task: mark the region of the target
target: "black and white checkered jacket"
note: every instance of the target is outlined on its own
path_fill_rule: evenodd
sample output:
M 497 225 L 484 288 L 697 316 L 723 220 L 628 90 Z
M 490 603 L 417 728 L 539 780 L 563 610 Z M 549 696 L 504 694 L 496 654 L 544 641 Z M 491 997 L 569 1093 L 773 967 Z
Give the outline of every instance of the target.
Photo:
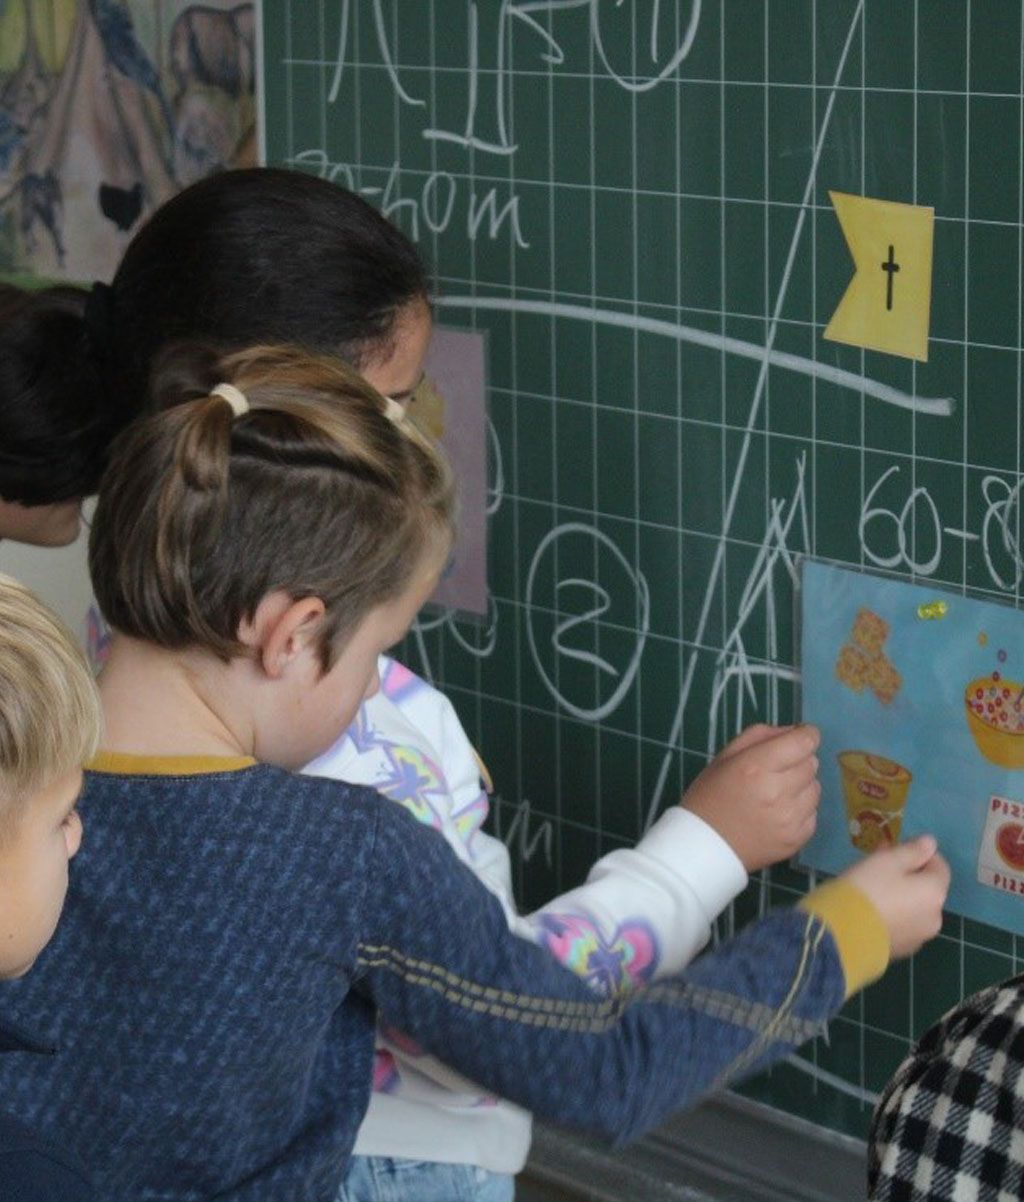
M 1024 976 L 1019 976 L 971 996 L 947 1014 L 921 1038 L 884 1091 L 874 1115 L 868 1149 L 868 1202 L 1017 1202 L 1024 1197 Z

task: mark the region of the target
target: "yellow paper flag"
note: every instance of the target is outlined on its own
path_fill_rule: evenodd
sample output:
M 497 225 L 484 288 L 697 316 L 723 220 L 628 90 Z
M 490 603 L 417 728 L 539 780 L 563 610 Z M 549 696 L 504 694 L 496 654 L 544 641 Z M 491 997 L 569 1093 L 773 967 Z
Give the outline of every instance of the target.
M 855 273 L 823 335 L 827 339 L 912 358 L 927 362 L 933 244 L 934 209 L 829 191 L 829 194 L 855 264 Z

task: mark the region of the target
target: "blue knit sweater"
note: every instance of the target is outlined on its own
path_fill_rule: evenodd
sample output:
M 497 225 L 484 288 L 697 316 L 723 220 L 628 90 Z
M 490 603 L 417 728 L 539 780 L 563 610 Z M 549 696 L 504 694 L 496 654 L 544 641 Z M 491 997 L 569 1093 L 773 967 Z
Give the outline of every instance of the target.
M 0 1091 L 5 1109 L 38 1131 L 63 1134 L 90 1168 L 104 1202 L 282 1202 L 329 1202 L 334 1198 L 370 1089 L 376 1012 L 464 1074 L 543 1116 L 623 1139 L 642 1133 L 710 1087 L 780 1055 L 813 1033 L 844 999 L 844 978 L 835 941 L 821 918 L 793 910 L 770 916 L 729 947 L 704 956 L 684 977 L 653 986 L 628 1005 L 599 998 L 538 947 L 511 934 L 500 905 L 433 832 L 369 790 L 260 765 L 204 772 L 183 760 L 175 773 L 90 772 L 81 806 L 86 833 L 58 934 L 27 978 L 0 986 L 0 1013 L 13 1022 L 42 1026 L 62 1051 L 54 1063 L 13 1052 L 0 1057 Z
M 60 1141 L 41 1139 L 36 1133 L 13 1121 L 0 1111 L 0 1198 L 5 1202 L 98 1202 L 85 1169 Z M 52 1057 L 54 1049 L 25 1032 L 0 1022 L 0 1053 L 20 1052 L 35 1056 Z

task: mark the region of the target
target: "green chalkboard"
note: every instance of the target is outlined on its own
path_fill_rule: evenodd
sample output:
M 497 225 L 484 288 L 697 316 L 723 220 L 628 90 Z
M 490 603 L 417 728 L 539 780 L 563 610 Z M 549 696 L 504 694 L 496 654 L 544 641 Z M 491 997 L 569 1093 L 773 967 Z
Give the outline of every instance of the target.
M 753 720 L 788 721 L 800 711 L 794 631 L 794 559 L 804 554 L 1019 604 L 1024 561 L 1021 539 L 1022 14 L 1020 0 L 718 0 L 493 2 L 466 0 L 264 0 L 264 130 L 266 162 L 301 166 L 359 189 L 419 241 L 436 274 L 438 321 L 488 331 L 490 387 L 489 619 L 433 619 L 403 650 L 408 661 L 446 688 L 495 777 L 495 826 L 511 845 L 523 907 L 577 883 L 598 854 L 634 839 L 726 738 Z M 747 1087 L 753 1097 L 851 1134 L 865 1134 L 873 1098 L 919 1031 L 967 991 L 1020 969 L 1018 936 L 950 918 L 939 940 L 846 1008 L 824 1040 Z M 930 338 L 926 363 L 863 350 L 821 337 L 854 270 L 829 190 L 935 208 Z M 765 873 L 721 920 L 721 933 L 806 890 L 807 874 L 784 866 Z

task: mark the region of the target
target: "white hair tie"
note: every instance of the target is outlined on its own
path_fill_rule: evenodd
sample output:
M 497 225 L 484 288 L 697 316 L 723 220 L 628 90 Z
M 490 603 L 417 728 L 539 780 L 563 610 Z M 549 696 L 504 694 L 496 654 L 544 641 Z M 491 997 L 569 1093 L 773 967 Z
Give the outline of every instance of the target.
M 385 405 L 384 414 L 388 419 L 397 424 L 401 424 L 404 420 L 406 416 L 406 407 L 400 402 L 391 397 L 384 397 Z
M 227 402 L 236 418 L 250 411 L 249 403 L 244 393 L 234 385 L 226 382 L 222 382 L 212 389 L 210 395 L 219 397 Z

